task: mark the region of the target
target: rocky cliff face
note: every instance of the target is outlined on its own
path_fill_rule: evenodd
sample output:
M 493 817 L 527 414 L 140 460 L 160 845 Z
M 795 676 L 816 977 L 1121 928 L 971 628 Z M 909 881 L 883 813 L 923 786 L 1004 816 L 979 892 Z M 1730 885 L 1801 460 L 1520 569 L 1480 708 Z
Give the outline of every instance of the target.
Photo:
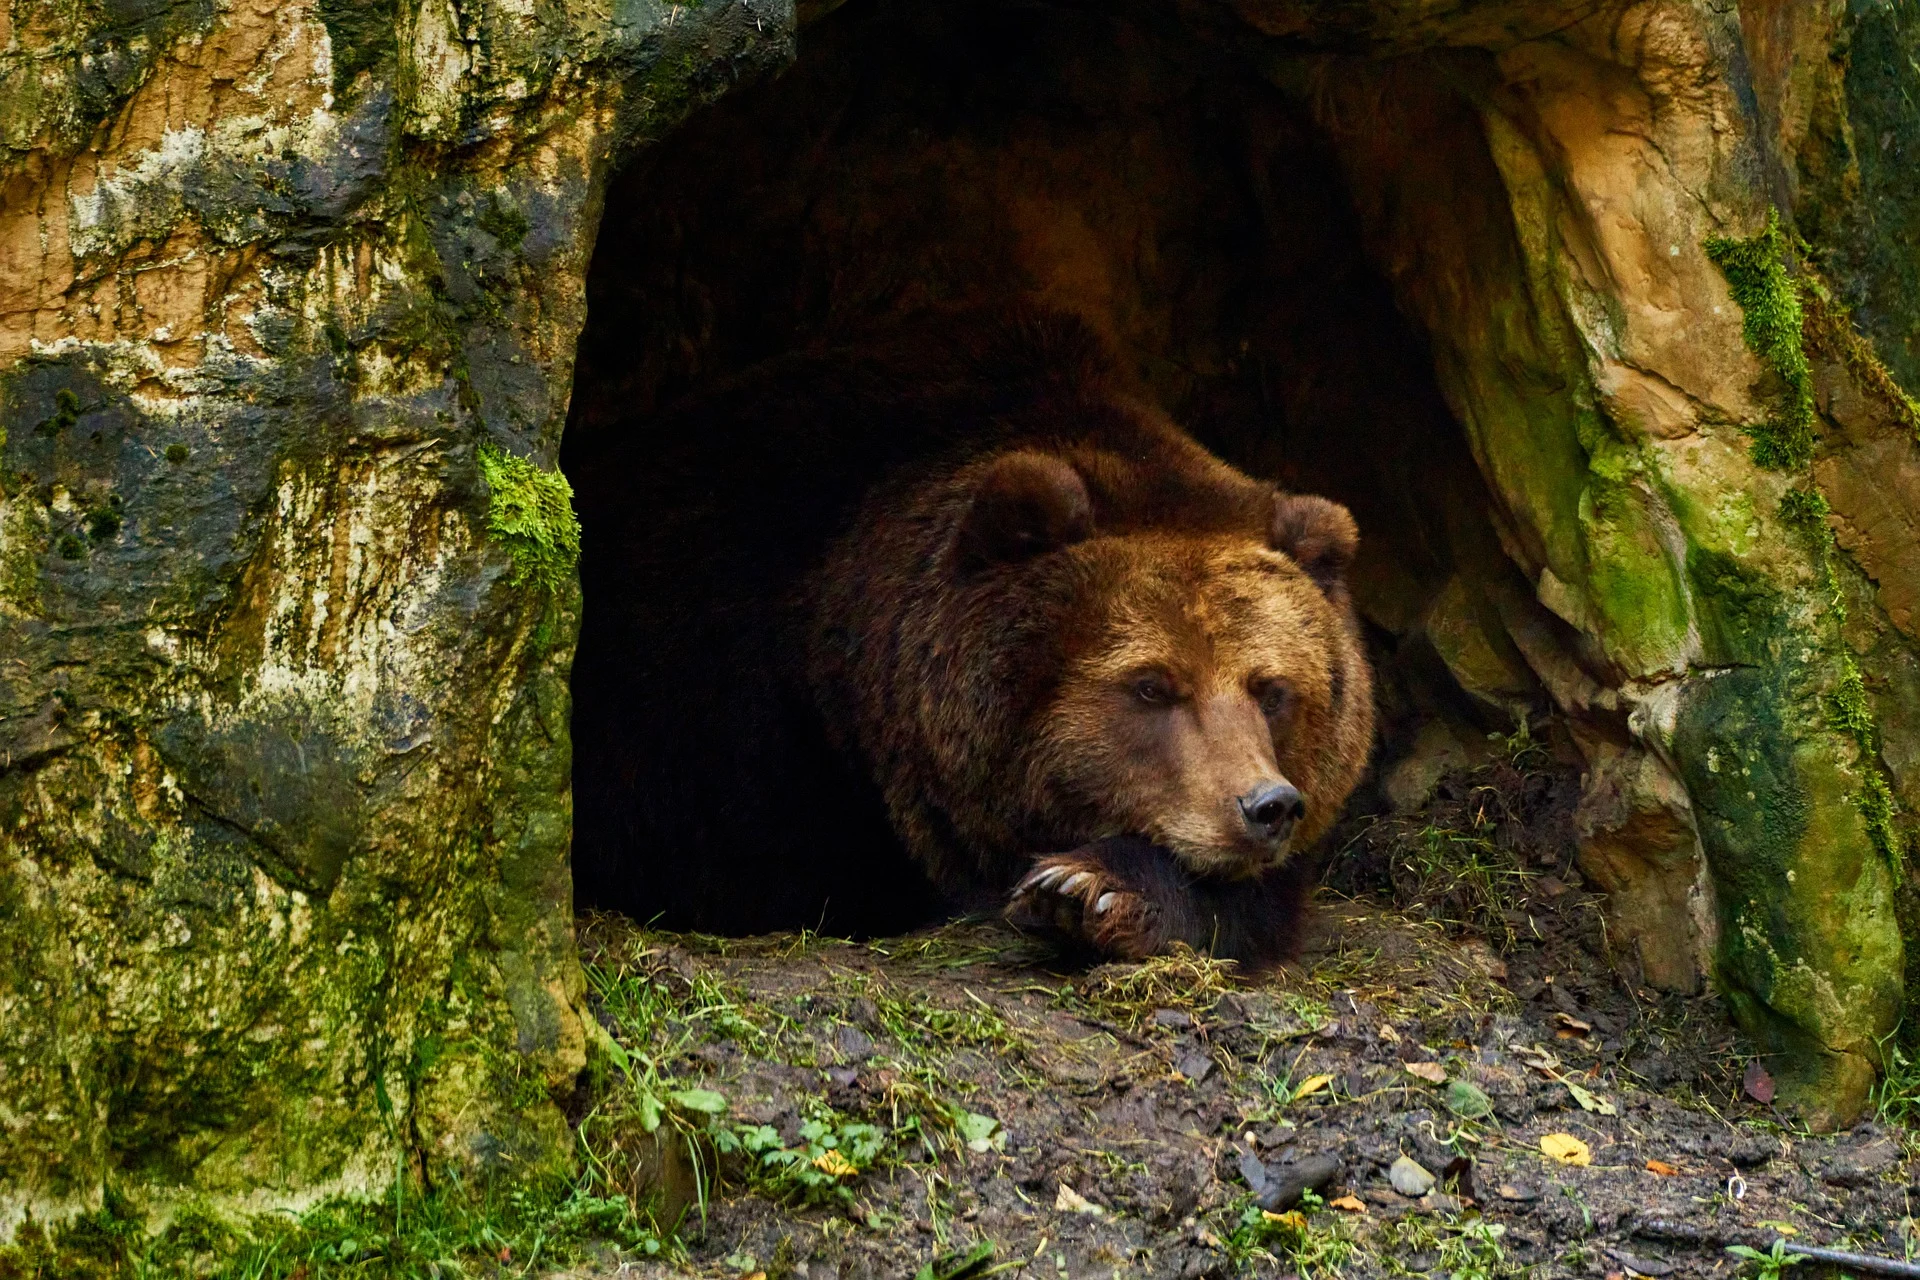
M 585 1060 L 568 882 L 568 663 L 577 617 L 564 490 L 552 478 L 601 186 L 616 160 L 734 79 L 789 55 L 791 12 L 779 3 L 580 5 L 41 4 L 27 0 L 0 17 L 0 669 L 0 1220 L 97 1202 L 104 1181 L 267 1204 L 383 1185 L 405 1163 L 542 1165 L 572 1151 L 558 1106 Z
M 0 1202 L 9 1218 L 92 1203 L 105 1181 L 268 1204 L 381 1184 L 402 1164 L 565 1160 L 560 1098 L 585 1060 L 567 866 L 567 673 L 579 610 L 565 488 L 554 476 L 601 207 L 607 207 L 571 449 L 586 469 L 613 401 L 658 397 L 793 342 L 942 300 L 1028 294 L 1083 311 L 1135 359 L 1141 384 L 1246 462 L 1356 500 L 1375 550 L 1362 595 L 1389 647 L 1488 724 L 1543 698 L 1568 719 L 1588 766 L 1578 825 L 1626 955 L 1657 984 L 1719 983 L 1802 1109 L 1829 1121 L 1857 1111 L 1902 1000 L 1901 865 L 1920 807 L 1920 489 L 1914 265 L 1917 5 L 1491 3 L 973 6 L 957 17 L 896 0 L 804 7 L 798 67 L 707 110 L 660 148 L 642 149 L 725 87 L 792 58 L 794 14 L 773 0 L 537 6 L 487 3 L 98 6 L 13 0 L 0 24 L 0 1063 Z M 875 49 L 906 49 L 945 33 L 942 77 L 888 81 Z

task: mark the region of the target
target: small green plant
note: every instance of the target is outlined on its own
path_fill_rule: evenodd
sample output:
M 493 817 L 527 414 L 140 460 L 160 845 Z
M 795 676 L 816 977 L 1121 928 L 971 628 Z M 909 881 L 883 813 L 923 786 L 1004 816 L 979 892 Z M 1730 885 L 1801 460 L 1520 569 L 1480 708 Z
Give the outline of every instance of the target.
M 1882 1042 L 1884 1062 L 1882 1075 L 1873 1088 L 1871 1100 L 1876 1116 L 1881 1122 L 1911 1129 L 1920 1128 L 1920 1058 L 1916 1058 L 1911 1041 L 1902 1043 L 1900 1027 Z
M 1230 1217 L 1231 1225 L 1221 1238 L 1221 1246 L 1236 1270 L 1258 1260 L 1271 1260 L 1289 1266 L 1304 1280 L 1340 1275 L 1357 1253 L 1357 1244 L 1339 1224 L 1312 1217 L 1325 1208 L 1322 1199 L 1309 1192 L 1298 1209 L 1280 1213 L 1265 1211 L 1250 1199 L 1240 1202 Z
M 1726 1251 L 1733 1256 L 1753 1265 L 1752 1280 L 1780 1280 L 1785 1268 L 1807 1261 L 1806 1257 L 1787 1253 L 1785 1239 L 1776 1239 L 1769 1251 L 1764 1252 L 1745 1245 L 1728 1246 Z
M 1507 913 L 1517 908 L 1525 892 L 1527 877 L 1516 856 L 1493 842 L 1494 827 L 1481 809 L 1471 830 L 1465 831 L 1429 824 L 1402 844 L 1400 868 L 1415 881 L 1411 899 L 1431 905 L 1447 922 L 1478 930 L 1503 949 L 1516 941 Z
M 1498 747 L 1511 767 L 1523 773 L 1551 762 L 1550 748 L 1533 735 L 1528 714 L 1523 710 L 1519 717 L 1517 726 L 1511 734 L 1488 733 L 1488 740 Z
M 990 1268 L 995 1252 L 993 1243 L 982 1240 L 970 1248 L 945 1254 L 927 1263 L 916 1274 L 913 1280 L 970 1280 L 992 1274 L 1000 1268 Z
M 514 561 L 513 584 L 530 584 L 549 594 L 558 592 L 570 579 L 580 552 L 580 525 L 572 507 L 572 487 L 558 471 L 544 471 L 529 461 L 508 454 L 489 443 L 478 448 L 478 461 L 490 494 L 487 522 L 490 532 L 500 540 Z
M 1389 1237 L 1390 1245 L 1384 1259 L 1390 1273 L 1399 1275 L 1444 1274 L 1451 1280 L 1491 1280 L 1514 1273 L 1517 1269 L 1509 1265 L 1500 1242 L 1507 1228 L 1475 1217 L 1462 1220 L 1415 1214 L 1394 1225 Z M 1417 1269 L 1408 1261 L 1410 1255 L 1427 1255 L 1428 1265 Z
M 1476 1218 L 1458 1224 L 1453 1233 L 1442 1241 L 1440 1267 L 1454 1280 L 1491 1280 L 1508 1272 L 1505 1254 L 1499 1243 L 1506 1230 L 1504 1226 Z
M 771 1126 L 742 1126 L 732 1133 L 733 1144 L 749 1158 L 749 1180 L 776 1198 L 797 1198 L 812 1205 L 837 1201 L 850 1206 L 854 1195 L 849 1183 L 874 1165 L 888 1147 L 888 1134 L 877 1126 L 848 1120 L 816 1099 L 810 1117 L 800 1126 L 798 1143 L 788 1146 Z M 721 1152 L 728 1153 L 730 1144 L 722 1143 Z

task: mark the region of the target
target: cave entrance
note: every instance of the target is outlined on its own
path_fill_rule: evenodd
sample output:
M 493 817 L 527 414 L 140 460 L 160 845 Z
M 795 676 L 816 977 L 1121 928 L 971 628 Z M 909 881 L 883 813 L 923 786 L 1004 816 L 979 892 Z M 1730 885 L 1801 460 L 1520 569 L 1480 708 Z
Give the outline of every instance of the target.
M 1375 768 L 1349 812 L 1415 807 L 1447 766 L 1469 763 L 1546 700 L 1510 636 L 1533 593 L 1503 551 L 1479 468 L 1438 386 L 1426 338 L 1401 312 L 1351 191 L 1352 164 L 1310 92 L 1237 54 L 1228 37 L 1183 24 L 1169 10 L 1011 1 L 853 0 L 802 29 L 798 62 L 778 77 L 730 93 L 635 162 L 611 187 L 588 284 L 589 310 L 561 463 L 575 484 L 583 530 L 584 632 L 574 687 L 590 699 L 599 664 L 621 660 L 594 643 L 595 599 L 622 589 L 620 564 L 597 554 L 596 527 L 626 500 L 610 451 L 686 393 L 788 350 L 860 334 L 927 308 L 1035 301 L 1079 314 L 1111 341 L 1138 387 L 1219 454 L 1249 473 L 1347 503 L 1364 533 L 1353 581 L 1380 676 L 1381 730 Z M 594 851 L 608 838 L 582 810 L 575 845 L 577 901 L 652 916 L 645 894 Z M 1432 93 L 1416 109 L 1461 142 L 1451 166 L 1498 192 L 1477 123 L 1464 106 Z M 786 923 L 878 931 L 917 924 L 926 902 L 908 893 L 895 917 L 836 918 L 829 903 L 795 903 Z

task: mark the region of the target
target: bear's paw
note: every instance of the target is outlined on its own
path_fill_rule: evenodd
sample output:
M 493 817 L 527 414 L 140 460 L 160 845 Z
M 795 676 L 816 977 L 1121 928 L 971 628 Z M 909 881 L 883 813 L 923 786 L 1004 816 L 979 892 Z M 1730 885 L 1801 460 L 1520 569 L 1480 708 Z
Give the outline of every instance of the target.
M 1086 949 L 1111 959 L 1136 960 L 1158 953 L 1167 943 L 1158 925 L 1158 912 L 1148 897 L 1120 877 L 1089 849 L 1037 858 L 1032 870 L 1013 888 L 1005 913 L 1007 920 L 1023 932 L 1041 936 L 1069 949 Z

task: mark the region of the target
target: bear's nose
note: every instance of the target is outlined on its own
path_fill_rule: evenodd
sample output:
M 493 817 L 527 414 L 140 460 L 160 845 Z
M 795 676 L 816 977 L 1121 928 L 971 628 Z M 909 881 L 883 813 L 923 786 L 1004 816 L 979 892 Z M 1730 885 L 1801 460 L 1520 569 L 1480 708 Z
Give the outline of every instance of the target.
M 1238 804 L 1248 829 L 1258 838 L 1277 842 L 1289 834 L 1293 825 L 1305 815 L 1304 798 L 1296 787 L 1283 781 L 1264 783 L 1238 798 Z

